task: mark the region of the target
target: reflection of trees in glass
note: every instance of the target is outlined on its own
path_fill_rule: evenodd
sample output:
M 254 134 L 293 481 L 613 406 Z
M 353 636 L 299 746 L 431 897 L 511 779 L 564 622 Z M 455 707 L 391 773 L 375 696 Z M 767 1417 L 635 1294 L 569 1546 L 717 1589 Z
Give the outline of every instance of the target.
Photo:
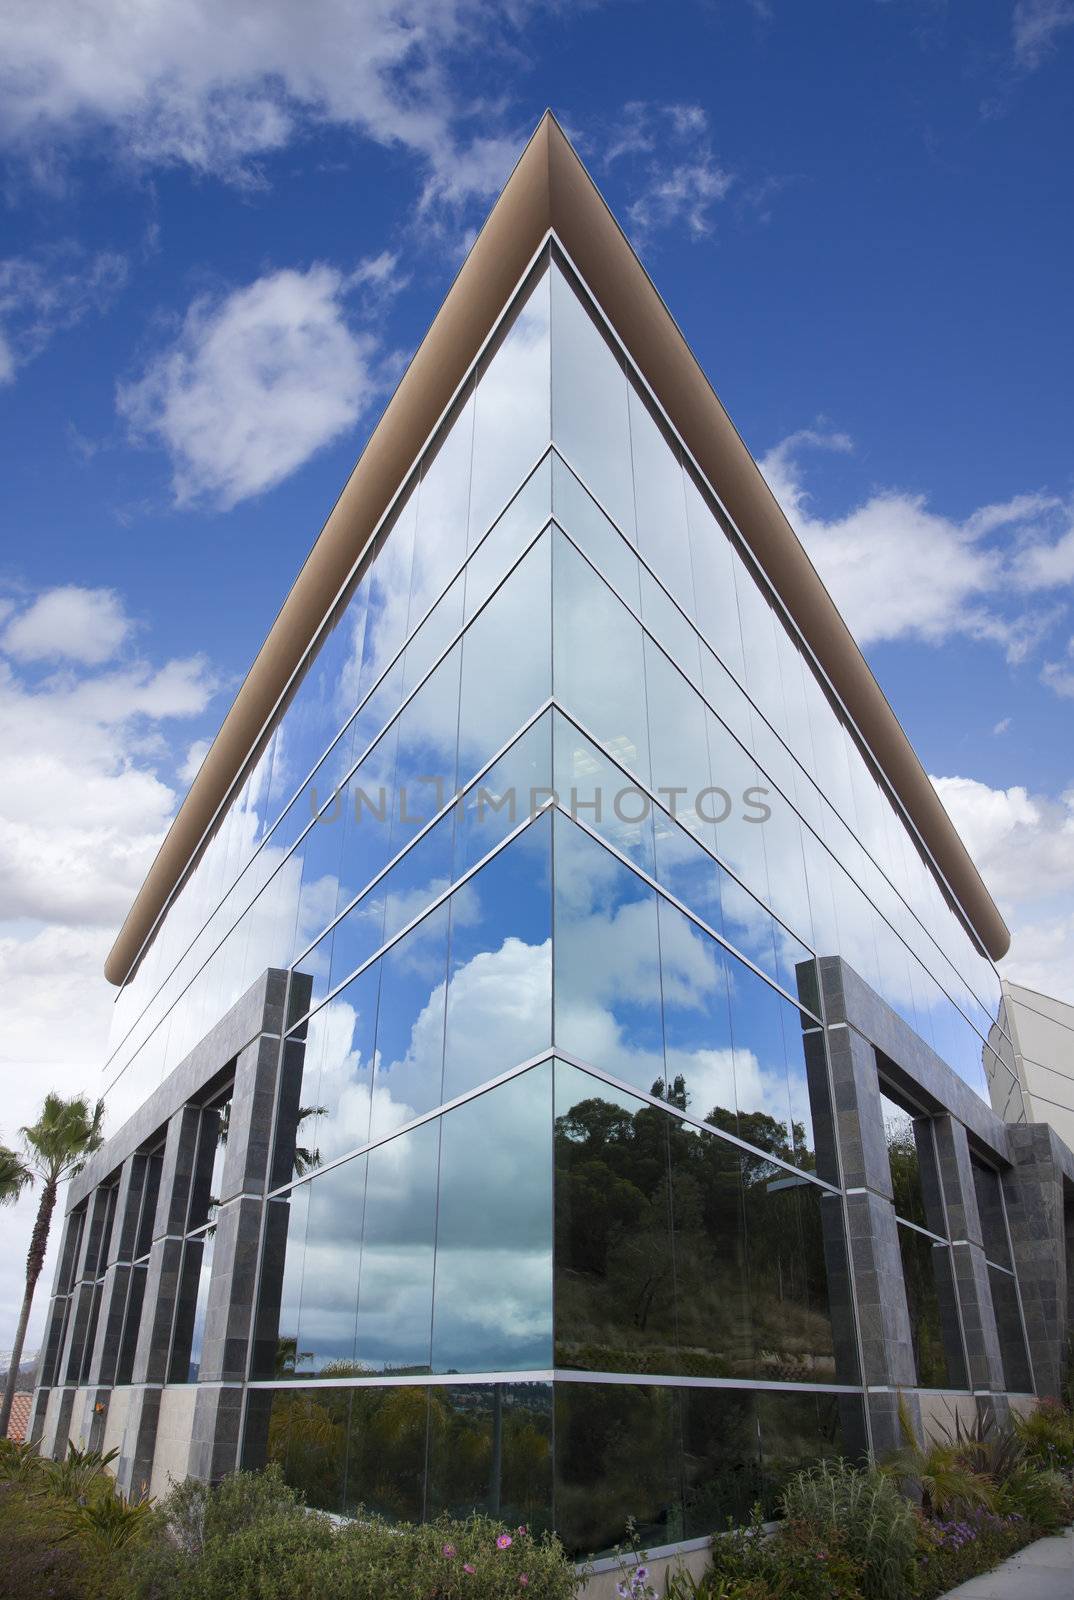
M 273 1397 L 268 1433 L 267 1460 L 279 1463 L 288 1482 L 304 1493 L 309 1505 L 352 1516 L 362 1508 L 395 1521 L 412 1521 L 446 1512 L 461 1516 L 480 1511 L 539 1529 L 551 1526 L 551 1386 L 541 1384 L 481 1386 L 376 1386 L 279 1390 Z
M 429 1442 L 426 1516 L 430 1518 L 445 1512 L 461 1518 L 480 1510 L 509 1523 L 523 1523 L 535 1530 L 551 1526 L 552 1430 L 550 1385 L 494 1385 L 488 1386 L 432 1387 L 429 1391 Z
M 578 1101 L 556 1120 L 556 1364 L 593 1370 L 680 1373 L 710 1376 L 766 1376 L 784 1381 L 830 1381 L 835 1371 L 827 1296 L 824 1226 L 842 1229 L 839 1207 L 823 1214 L 821 1191 L 807 1180 L 642 1102 L 617 1104 L 596 1094 Z M 786 1128 L 762 1113 L 754 1113 L 748 1131 L 786 1151 Z M 707 1120 L 717 1127 L 741 1130 L 736 1114 L 716 1107 Z M 682 1079 L 673 1082 L 668 1099 L 681 1105 Z
M 605 1552 L 623 1539 L 628 1517 L 636 1521 L 639 1544 L 652 1546 L 676 1541 L 684 1537 L 681 1477 L 682 1451 L 676 1390 L 650 1385 L 567 1384 L 557 1386 L 555 1401 L 556 1530 L 569 1551 L 580 1554 Z
M 932 1240 L 910 1228 L 898 1226 L 901 1260 L 909 1314 L 912 1344 L 918 1383 L 924 1387 L 946 1387 L 948 1374 L 936 1277 L 936 1252 L 947 1247 L 934 1245 Z
M 670 1243 L 670 1200 L 666 1114 L 639 1101 L 636 1113 L 596 1096 L 579 1101 L 555 1120 L 557 1363 L 610 1370 L 668 1370 L 674 1341 L 673 1270 Z
M 340 1509 L 346 1448 L 346 1425 L 349 1397 L 346 1391 L 325 1390 L 313 1397 L 307 1390 L 281 1390 L 274 1396 L 269 1424 L 267 1460 L 280 1465 L 288 1482 L 303 1493 L 310 1506 L 335 1511 Z

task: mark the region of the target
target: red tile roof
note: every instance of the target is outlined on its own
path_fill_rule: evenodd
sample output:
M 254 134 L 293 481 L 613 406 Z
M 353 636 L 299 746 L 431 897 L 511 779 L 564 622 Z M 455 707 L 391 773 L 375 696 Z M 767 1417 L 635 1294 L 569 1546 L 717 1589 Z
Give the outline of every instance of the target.
M 7 1433 L 9 1439 L 20 1442 L 25 1439 L 29 1428 L 32 1398 L 32 1393 L 20 1391 L 14 1395 Z

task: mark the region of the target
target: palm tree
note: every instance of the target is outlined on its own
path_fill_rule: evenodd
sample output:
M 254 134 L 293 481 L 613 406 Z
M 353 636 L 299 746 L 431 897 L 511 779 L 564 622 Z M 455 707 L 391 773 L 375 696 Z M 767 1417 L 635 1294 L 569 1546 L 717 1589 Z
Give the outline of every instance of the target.
M 18 1198 L 25 1186 L 33 1181 L 33 1175 L 29 1168 L 17 1152 L 6 1146 L 0 1146 L 0 1205 L 12 1204 Z
M 80 1172 L 87 1158 L 102 1144 L 103 1101 L 98 1101 L 92 1109 L 85 1095 L 68 1100 L 49 1092 L 37 1122 L 20 1130 L 25 1148 L 25 1161 L 15 1156 L 13 1168 L 3 1158 L 14 1154 L 6 1149 L 0 1157 L 0 1196 L 5 1172 L 12 1179 L 20 1171 L 19 1189 L 5 1197 L 11 1200 L 24 1184 L 41 1177 L 42 1187 L 27 1257 L 25 1292 L 11 1356 L 6 1388 L 0 1412 L 0 1439 L 6 1435 L 33 1298 L 42 1267 L 60 1184 Z

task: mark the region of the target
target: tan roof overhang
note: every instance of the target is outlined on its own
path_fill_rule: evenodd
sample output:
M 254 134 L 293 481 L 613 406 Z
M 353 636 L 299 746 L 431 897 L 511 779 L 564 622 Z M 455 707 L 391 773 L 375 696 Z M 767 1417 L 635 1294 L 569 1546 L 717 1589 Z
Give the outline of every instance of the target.
M 121 985 L 237 778 L 299 663 L 402 482 L 548 232 L 554 230 L 811 647 L 991 957 L 998 960 L 1009 947 L 1009 932 L 915 752 L 807 555 L 656 289 L 552 114 L 545 113 L 383 414 L 289 593 L 173 822 L 106 960 L 105 976 Z

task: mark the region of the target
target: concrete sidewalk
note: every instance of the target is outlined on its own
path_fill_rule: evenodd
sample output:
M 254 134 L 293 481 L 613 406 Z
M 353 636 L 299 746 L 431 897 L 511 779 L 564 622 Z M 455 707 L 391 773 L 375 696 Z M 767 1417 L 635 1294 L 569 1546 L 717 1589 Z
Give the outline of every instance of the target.
M 989 1573 L 979 1575 L 947 1593 L 943 1600 L 1074 1600 L 1074 1527 L 1062 1535 L 1041 1539 L 1030 1545 Z

